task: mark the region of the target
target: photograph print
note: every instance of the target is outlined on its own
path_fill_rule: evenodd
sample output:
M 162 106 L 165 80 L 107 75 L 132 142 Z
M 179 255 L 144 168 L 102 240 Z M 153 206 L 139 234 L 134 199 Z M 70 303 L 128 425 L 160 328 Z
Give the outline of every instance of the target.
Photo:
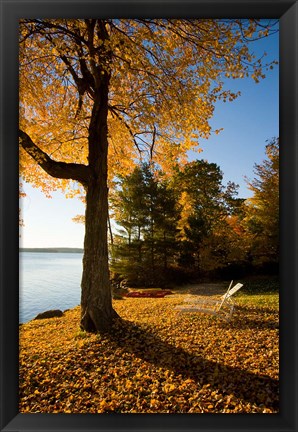
M 279 414 L 279 46 L 279 19 L 167 19 L 163 18 L 101 19 L 23 19 L 19 23 L 19 258 L 20 262 L 19 329 L 19 413 L 120 414 Z

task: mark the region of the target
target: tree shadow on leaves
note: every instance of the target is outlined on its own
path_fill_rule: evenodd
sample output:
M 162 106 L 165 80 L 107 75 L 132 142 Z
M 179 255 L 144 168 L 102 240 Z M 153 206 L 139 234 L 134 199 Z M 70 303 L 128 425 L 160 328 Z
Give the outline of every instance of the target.
M 262 375 L 234 366 L 227 365 L 206 359 L 198 353 L 191 353 L 180 347 L 177 347 L 165 341 L 148 329 L 139 326 L 129 321 L 121 320 L 115 324 L 109 338 L 114 345 L 115 349 L 120 348 L 125 352 L 131 353 L 145 361 L 150 363 L 157 367 L 165 368 L 186 379 L 190 378 L 195 381 L 201 386 L 208 384 L 215 390 L 217 390 L 222 394 L 232 394 L 238 398 L 247 402 L 258 405 L 264 404 L 264 398 L 267 399 L 266 407 L 278 410 L 278 393 L 279 385 L 278 380 L 266 375 Z

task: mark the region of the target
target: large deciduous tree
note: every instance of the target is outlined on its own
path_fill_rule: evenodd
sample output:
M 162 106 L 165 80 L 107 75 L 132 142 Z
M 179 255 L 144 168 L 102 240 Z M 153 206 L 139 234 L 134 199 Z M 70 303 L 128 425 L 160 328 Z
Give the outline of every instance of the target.
M 172 163 L 182 161 L 189 148 L 196 148 L 200 137 L 208 137 L 211 132 L 209 121 L 212 116 L 215 102 L 219 99 L 232 100 L 238 95 L 223 87 L 224 76 L 235 78 L 250 76 L 256 81 L 264 76 L 262 61 L 253 57 L 248 46 L 250 40 L 267 36 L 273 29 L 270 22 L 255 20 L 242 20 L 88 19 L 25 19 L 20 21 L 20 171 L 23 179 L 41 187 L 47 193 L 58 187 L 72 194 L 76 191 L 86 195 L 85 232 L 81 308 L 81 327 L 88 331 L 108 330 L 116 313 L 112 307 L 109 277 L 107 240 L 108 189 L 117 170 L 129 172 L 138 155 L 157 159 L 164 170 L 169 171 Z
M 246 216 L 244 220 L 244 224 L 247 234 L 247 239 L 250 245 L 250 254 L 255 264 L 274 263 L 279 263 L 279 138 L 273 138 L 266 146 L 266 159 L 260 164 L 255 164 L 254 170 L 255 178 L 247 181 L 250 189 L 254 195 L 246 201 Z
M 210 269 L 217 265 L 218 267 L 226 263 L 229 252 L 231 249 L 228 245 L 228 233 L 231 231 L 228 222 L 230 216 L 234 213 L 239 202 L 236 198 L 238 186 L 229 181 L 226 187 L 222 184 L 223 178 L 223 174 L 217 164 L 208 162 L 203 160 L 196 160 L 187 164 L 180 171 L 177 177 L 179 183 L 181 194 L 180 201 L 182 208 L 180 223 L 181 251 L 181 262 L 188 265 L 191 263 L 196 270 L 197 274 Z

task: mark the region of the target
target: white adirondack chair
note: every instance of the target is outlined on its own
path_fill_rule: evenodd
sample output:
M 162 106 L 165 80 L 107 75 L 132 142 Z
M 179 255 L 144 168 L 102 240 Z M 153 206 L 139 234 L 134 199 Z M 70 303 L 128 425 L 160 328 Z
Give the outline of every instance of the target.
M 230 320 L 232 316 L 234 309 L 235 304 L 232 297 L 244 284 L 238 283 L 232 288 L 233 281 L 232 280 L 226 293 L 218 299 L 188 298 L 184 300 L 189 304 L 181 305 L 177 306 L 175 309 L 179 310 L 181 313 L 190 312 L 198 312 L 202 313 L 215 315 L 222 318 L 226 320 Z

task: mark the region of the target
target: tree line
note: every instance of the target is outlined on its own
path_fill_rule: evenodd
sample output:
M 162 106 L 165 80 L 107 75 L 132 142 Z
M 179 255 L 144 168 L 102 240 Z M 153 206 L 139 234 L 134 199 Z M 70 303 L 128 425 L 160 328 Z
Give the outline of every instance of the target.
M 278 237 L 279 213 L 278 205 L 279 197 L 279 141 L 275 137 L 266 147 L 266 160 L 254 167 L 255 178 L 247 182 L 253 196 L 248 199 L 238 198 L 238 185 L 231 182 L 223 186 L 223 174 L 217 164 L 201 160 L 190 161 L 182 167 L 177 166 L 173 175 L 169 178 L 155 163 L 145 163 L 138 165 L 130 175 L 119 177 L 116 188 L 111 197 L 111 213 L 117 224 L 117 233 L 113 237 L 113 244 L 111 248 L 111 262 L 112 276 L 116 279 L 126 279 L 130 285 L 143 286 L 167 285 L 172 282 L 182 282 L 209 277 L 239 277 L 247 273 L 277 271 L 279 242 Z

